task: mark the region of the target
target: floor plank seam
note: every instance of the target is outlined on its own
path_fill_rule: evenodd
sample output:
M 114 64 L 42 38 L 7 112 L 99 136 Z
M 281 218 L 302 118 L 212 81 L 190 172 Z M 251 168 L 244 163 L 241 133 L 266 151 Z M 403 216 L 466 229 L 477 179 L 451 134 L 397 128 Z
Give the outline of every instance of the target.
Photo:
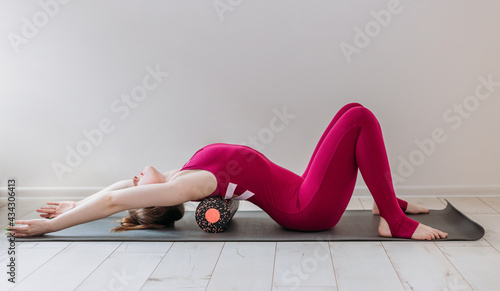
M 219 254 L 219 256 L 218 256 L 215 264 L 210 275 L 210 277 L 206 285 L 205 290 L 206 291 L 207 291 L 213 276 L 213 274 L 217 266 L 222 253 L 226 245 L 226 242 L 224 242 Z
M 92 274 L 96 272 L 103 263 L 108 260 L 111 255 L 124 243 L 122 242 L 111 252 L 97 265 L 95 269 L 88 274 L 75 288 L 74 290 L 78 289 Z
M 488 239 L 483 237 L 486 242 L 495 250 L 500 253 L 500 250 L 495 247 Z
M 156 265 L 152 270 L 142 285 L 139 290 L 142 290 L 150 279 L 167 254 L 172 248 L 173 247 L 175 242 L 172 242 L 169 247 L 163 254 L 161 258 Z
M 275 273 L 276 275 L 275 269 L 276 265 L 277 251 L 277 242 L 273 242 L 275 243 L 274 254 L 273 268 L 273 272 L 271 280 L 271 286 L 270 290 L 273 290 L 274 285 Z
M 22 279 L 15 284 L 16 286 L 21 283 L 26 279 L 37 271 L 42 267 L 49 262 L 58 255 L 64 250 L 72 244 L 74 242 L 70 243 L 63 248 L 61 249 L 49 259 L 39 266 L 34 270 L 30 273 L 28 274 Z
M 339 279 L 337 275 L 337 271 L 336 271 L 333 259 L 332 248 L 331 243 L 333 242 L 327 242 L 328 246 L 329 254 L 330 254 L 330 258 L 332 265 L 335 281 L 335 287 L 337 291 L 339 291 Z
M 469 244 L 445 245 L 440 246 L 438 242 L 432 242 L 438 247 L 439 251 L 436 255 L 440 253 L 446 258 L 443 262 L 447 262 L 451 265 L 448 269 L 456 271 L 457 278 L 461 278 L 469 288 L 473 289 L 471 284 L 476 282 L 478 274 L 474 272 L 467 272 L 462 268 L 462 272 L 458 267 L 463 267 L 459 263 L 456 267 L 452 262 L 456 257 L 446 255 L 448 246 L 454 252 L 470 249 L 472 252 L 479 247 L 492 247 L 494 251 L 489 254 L 500 253 L 500 244 L 497 243 L 498 233 L 495 223 L 496 215 L 500 214 L 498 198 L 492 199 L 485 197 L 471 196 L 469 197 L 457 197 L 460 198 L 467 198 L 460 201 L 462 206 L 465 211 L 461 210 L 468 216 L 478 214 L 479 216 L 483 215 L 484 219 L 478 220 L 483 222 L 493 231 L 487 231 L 488 238 L 482 238 L 487 242 L 480 245 L 474 244 Z M 18 282 L 14 288 L 24 282 L 28 278 L 35 278 L 42 271 L 47 271 L 46 265 L 60 256 L 62 252 L 71 246 L 74 246 L 74 242 L 71 242 L 66 245 L 52 250 L 55 254 L 42 256 L 41 258 L 47 257 L 48 259 L 44 261 L 38 258 L 35 262 L 40 266 L 31 266 L 36 268 L 28 274 Z M 111 259 L 111 256 L 122 252 L 116 252 L 126 243 L 122 241 L 115 249 L 110 251 L 92 270 L 89 270 L 90 273 L 83 278 L 75 288 L 82 288 L 87 280 L 101 268 L 104 263 Z M 390 245 L 386 246 L 384 242 L 379 242 L 383 248 L 386 255 L 404 290 L 410 290 L 412 281 L 409 278 L 407 282 L 403 282 L 404 272 L 400 273 L 396 268 L 394 262 L 397 262 L 397 259 L 392 260 L 388 252 Z M 168 248 L 162 248 L 157 253 L 162 256 L 149 274 L 144 273 L 145 280 L 139 288 L 144 291 L 147 290 L 147 283 L 154 273 L 159 267 L 162 261 L 177 242 L 173 242 Z M 335 280 L 335 288 L 332 286 L 324 286 L 325 288 L 331 288 L 338 291 L 342 289 L 338 286 L 342 284 L 348 289 L 349 285 L 341 281 L 338 277 L 338 272 L 334 260 L 332 246 L 332 242 L 328 242 L 329 251 L 333 273 Z M 277 270 L 279 273 L 279 261 L 277 257 L 277 242 L 274 242 L 275 246 L 274 251 L 274 257 L 271 280 L 271 286 L 270 290 L 282 288 L 288 289 L 284 286 L 274 286 L 275 282 L 278 283 Z M 219 254 L 214 254 L 217 258 L 210 274 L 210 278 L 207 281 L 204 290 L 209 290 L 211 282 L 213 287 L 215 281 L 212 281 L 213 274 L 220 266 L 220 260 L 223 250 L 227 247 L 225 241 Z M 25 245 L 27 249 L 32 249 L 36 252 L 45 252 L 44 245 L 40 243 L 35 245 Z M 128 248 L 134 253 L 145 254 L 141 248 L 133 248 L 133 245 Z M 34 210 L 23 210 L 29 212 L 22 217 L 28 217 L 38 213 Z M 364 209 L 369 210 L 368 206 L 365 208 L 359 198 L 353 197 Z M 71 266 L 54 266 L 51 264 L 49 269 L 58 268 L 66 268 Z M 439 203 L 444 205 L 444 200 L 438 199 L 441 197 L 434 197 Z M 25 264 L 29 265 L 31 261 L 30 258 L 26 258 Z M 470 282 L 464 278 L 464 274 L 469 278 Z M 23 242 L 18 242 L 17 246 L 24 244 Z M 128 253 L 126 248 L 122 253 Z M 232 280 L 238 281 L 238 276 Z M 307 289 L 311 286 L 301 286 Z M 488 265 L 488 267 L 495 268 L 495 266 Z M 437 203 L 432 202 L 435 208 Z M 22 289 L 25 285 L 17 287 Z M 321 286 L 313 286 L 319 289 Z M 363 201 L 368 205 L 367 200 Z M 95 247 L 99 247 L 98 242 Z M 447 199 L 452 197 L 443 197 Z M 21 253 L 24 250 L 20 249 Z M 27 281 L 34 281 L 30 279 Z M 203 288 L 201 284 L 200 289 Z M 48 245 L 49 248 L 53 247 Z
M 384 242 L 380 242 L 381 245 L 384 250 L 385 253 L 390 263 L 393 268 L 393 269 L 398 277 L 399 280 L 401 284 L 403 289 L 406 290 L 405 282 L 403 282 L 403 279 L 394 264 L 390 256 L 389 255 L 387 250 L 384 244 Z M 408 284 L 410 283 L 406 282 L 410 287 L 413 291 L 413 288 Z
M 441 247 L 440 247 L 435 243 L 434 243 L 446 259 L 457 272 L 468 285 L 471 289 L 472 290 L 474 290 L 475 289 L 471 287 L 473 286 L 467 281 L 463 275 L 459 270 L 451 261 L 448 256 L 444 253 Z
M 487 198 L 485 197 L 476 197 L 495 211 L 500 214 L 500 210 L 496 210 L 498 209 L 492 207 L 488 202 L 484 201 L 484 198 Z

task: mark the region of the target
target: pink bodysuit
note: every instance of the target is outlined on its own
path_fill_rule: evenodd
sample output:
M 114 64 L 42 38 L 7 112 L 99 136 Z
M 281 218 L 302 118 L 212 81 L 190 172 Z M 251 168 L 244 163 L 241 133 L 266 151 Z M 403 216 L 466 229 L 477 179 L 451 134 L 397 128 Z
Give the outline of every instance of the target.
M 385 147 L 380 126 L 373 113 L 358 103 L 352 103 L 343 107 L 336 115 L 322 136 L 302 177 L 275 164 L 258 151 L 246 146 L 227 144 L 212 144 L 200 149 L 180 170 L 200 169 L 206 170 L 214 174 L 218 182 L 217 189 L 209 196 L 218 195 L 228 198 L 246 199 L 263 209 L 273 219 L 283 227 L 294 230 L 311 231 L 327 230 L 335 226 L 340 219 L 346 208 L 354 190 L 358 168 L 380 211 L 380 215 L 387 220 L 393 237 L 410 238 L 419 223 L 404 215 L 407 203 L 395 196 Z

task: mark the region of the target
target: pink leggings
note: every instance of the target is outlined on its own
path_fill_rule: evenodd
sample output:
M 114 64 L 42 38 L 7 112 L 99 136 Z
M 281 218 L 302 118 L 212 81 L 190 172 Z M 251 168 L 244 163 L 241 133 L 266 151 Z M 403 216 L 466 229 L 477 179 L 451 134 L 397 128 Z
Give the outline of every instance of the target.
M 300 228 L 312 230 L 317 229 L 327 229 L 332 227 L 337 223 L 347 207 L 352 195 L 357 177 L 358 168 L 379 209 L 381 216 L 387 220 L 393 237 L 410 238 L 419 223 L 407 217 L 404 212 L 408 203 L 397 198 L 393 187 L 390 169 L 381 129 L 377 120 L 371 111 L 357 103 L 351 103 L 343 107 L 333 119 L 322 136 L 302 177 L 304 179 L 298 193 L 300 204 L 305 206 L 304 213 L 307 217 Z M 314 212 L 307 215 L 308 209 Z

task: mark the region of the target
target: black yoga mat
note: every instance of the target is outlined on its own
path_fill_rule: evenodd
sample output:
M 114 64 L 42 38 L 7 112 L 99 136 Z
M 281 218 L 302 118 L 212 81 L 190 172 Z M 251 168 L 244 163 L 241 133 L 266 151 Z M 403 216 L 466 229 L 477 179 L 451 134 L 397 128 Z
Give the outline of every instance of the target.
M 18 238 L 17 241 L 411 241 L 407 239 L 379 237 L 377 230 L 380 216 L 373 215 L 370 210 L 347 210 L 338 224 L 330 230 L 317 232 L 304 232 L 287 230 L 281 227 L 262 211 L 241 211 L 237 212 L 226 231 L 221 233 L 206 233 L 198 227 L 192 211 L 186 212 L 184 218 L 176 222 L 175 226 L 163 229 L 136 230 L 118 233 L 110 233 L 111 229 L 119 224 L 115 221 L 124 216 L 125 212 L 102 219 L 44 235 L 39 237 L 25 238 Z M 430 210 L 430 214 L 408 215 L 413 219 L 425 224 L 448 232 L 449 236 L 446 240 L 477 240 L 483 237 L 485 232 L 483 227 L 476 223 L 459 211 L 447 201 L 448 205 L 443 210 Z

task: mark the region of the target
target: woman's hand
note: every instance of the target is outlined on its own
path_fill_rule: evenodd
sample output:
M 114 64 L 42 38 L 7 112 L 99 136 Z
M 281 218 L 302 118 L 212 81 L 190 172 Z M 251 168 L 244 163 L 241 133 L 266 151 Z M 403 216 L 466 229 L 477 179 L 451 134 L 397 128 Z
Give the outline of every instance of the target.
M 23 237 L 40 236 L 44 234 L 52 231 L 50 225 L 51 221 L 44 219 L 34 219 L 30 220 L 16 220 L 16 226 L 8 229 L 8 233 L 14 233 L 14 237 Z
M 37 208 L 37 212 L 41 212 L 40 216 L 46 218 L 54 218 L 72 209 L 76 206 L 76 202 L 72 201 L 64 201 L 60 202 L 49 202 L 46 204 L 50 206 L 43 206 L 38 209 Z

